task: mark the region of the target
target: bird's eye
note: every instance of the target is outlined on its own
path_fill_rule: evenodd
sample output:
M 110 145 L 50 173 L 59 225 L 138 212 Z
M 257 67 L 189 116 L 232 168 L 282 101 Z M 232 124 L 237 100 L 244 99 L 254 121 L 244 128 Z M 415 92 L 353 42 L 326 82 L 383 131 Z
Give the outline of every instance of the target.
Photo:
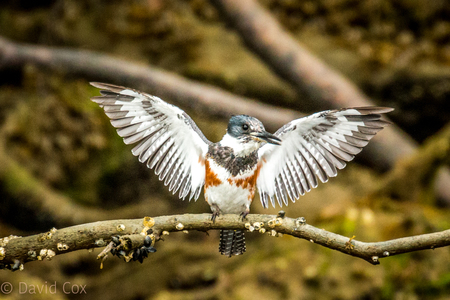
M 242 127 L 243 130 L 246 131 L 250 128 L 249 127 L 248 124 L 243 124 Z

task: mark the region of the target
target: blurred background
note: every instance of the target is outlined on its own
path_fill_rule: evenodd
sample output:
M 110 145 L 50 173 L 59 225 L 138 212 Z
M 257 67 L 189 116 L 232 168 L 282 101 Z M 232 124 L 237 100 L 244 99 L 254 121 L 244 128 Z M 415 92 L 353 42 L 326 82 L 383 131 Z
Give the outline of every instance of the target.
M 442 151 L 438 160 L 428 159 L 421 165 L 421 156 L 433 157 L 432 150 L 450 144 L 448 131 L 442 130 L 450 119 L 450 3 L 446 0 L 422 1 L 412 0 L 259 0 L 260 4 L 299 42 L 327 64 L 348 78 L 378 105 L 396 108 L 388 117 L 421 145 L 410 157 L 404 157 L 389 170 L 382 170 L 364 160 L 352 162 L 339 175 L 284 209 L 289 217 L 305 217 L 308 224 L 367 242 L 373 242 L 449 229 L 450 224 L 449 203 L 433 192 L 434 175 L 443 164 L 449 165 L 449 158 Z M 0 236 L 33 234 L 70 225 L 103 220 L 211 211 L 202 196 L 196 203 L 182 202 L 170 193 L 157 177 L 130 153 L 131 147 L 123 144 L 101 109 L 88 99 L 100 93 L 87 82 L 100 80 L 71 73 L 70 69 L 56 71 L 27 62 L 16 65 L 3 60 L 0 51 Z M 7 299 L 94 299 L 98 298 L 123 299 L 450 299 L 450 249 L 446 248 L 418 252 L 382 259 L 380 266 L 373 266 L 362 260 L 287 236 L 275 238 L 257 233 L 247 235 L 247 254 L 229 259 L 218 254 L 218 232 L 204 233 L 172 234 L 156 245 L 157 251 L 141 264 L 109 258 L 101 271 L 96 257 L 100 250 L 75 252 L 56 257 L 50 262 L 29 262 L 21 272 L 0 271 L 0 282 L 9 281 L 17 288 L 19 282 L 36 285 L 71 282 L 76 285 L 86 285 L 86 295 L 57 293 L 41 295 L 11 293 Z M 268 66 L 243 44 L 242 40 L 208 0 L 144 0 L 122 1 L 74 0 L 12 0 L 0 2 L 0 36 L 11 42 L 79 50 L 88 50 L 160 69 L 258 101 L 304 113 L 312 113 L 316 109 L 306 94 L 301 94 L 271 71 Z M 225 132 L 228 119 L 180 107 L 188 113 L 211 141 L 218 142 Z M 250 210 L 254 213 L 276 214 L 279 209 L 264 210 L 256 198 Z M 131 86 L 152 94 L 151 87 Z

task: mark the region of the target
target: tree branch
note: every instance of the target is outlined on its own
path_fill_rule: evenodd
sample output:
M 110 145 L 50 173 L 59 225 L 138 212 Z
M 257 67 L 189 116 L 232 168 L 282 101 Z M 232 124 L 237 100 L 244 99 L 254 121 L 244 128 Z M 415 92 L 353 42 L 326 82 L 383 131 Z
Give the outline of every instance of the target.
M 120 236 L 121 248 L 127 261 L 131 260 L 132 250 L 143 246 L 147 234 L 151 239 L 152 245 L 168 232 L 191 230 L 204 231 L 222 229 L 237 229 L 262 232 L 274 236 L 286 234 L 309 241 L 340 252 L 360 258 L 374 265 L 379 264 L 380 258 L 421 250 L 442 247 L 450 245 L 450 230 L 408 237 L 381 242 L 369 243 L 362 242 L 306 224 L 305 219 L 300 217 L 296 219 L 271 215 L 250 214 L 243 223 L 239 216 L 230 214 L 219 216 L 213 224 L 210 214 L 185 214 L 151 218 L 104 221 L 78 225 L 57 230 L 53 229 L 46 233 L 23 237 L 16 237 L 12 236 L 0 239 L 0 268 L 22 269 L 24 263 L 37 260 L 50 259 L 54 256 L 82 249 L 89 249 L 107 246 L 107 250 L 100 253 L 99 258 L 104 258 L 111 249 L 115 248 L 113 236 Z

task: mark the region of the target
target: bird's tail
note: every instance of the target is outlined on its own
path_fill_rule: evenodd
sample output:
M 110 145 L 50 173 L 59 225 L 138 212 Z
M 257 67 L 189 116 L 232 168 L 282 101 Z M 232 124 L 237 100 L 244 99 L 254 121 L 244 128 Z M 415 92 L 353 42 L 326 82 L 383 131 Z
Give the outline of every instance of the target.
M 220 230 L 220 241 L 219 250 L 222 255 L 226 255 L 230 257 L 234 255 L 239 255 L 243 254 L 246 250 L 245 241 L 245 236 L 243 230 Z

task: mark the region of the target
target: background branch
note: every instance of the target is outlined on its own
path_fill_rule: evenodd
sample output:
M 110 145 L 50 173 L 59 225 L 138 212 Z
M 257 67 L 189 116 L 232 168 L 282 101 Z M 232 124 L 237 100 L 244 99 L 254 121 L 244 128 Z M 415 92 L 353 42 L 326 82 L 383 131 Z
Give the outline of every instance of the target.
M 271 68 L 277 75 L 287 81 L 300 92 L 309 94 L 314 100 L 313 107 L 324 109 L 331 107 L 345 107 L 374 105 L 372 101 L 358 89 L 355 85 L 342 75 L 328 66 L 310 52 L 297 40 L 284 30 L 273 16 L 262 7 L 257 1 L 251 0 L 247 1 L 231 0 L 213 0 L 212 2 L 241 37 L 246 46 Z
M 372 264 L 379 264 L 379 258 L 426 249 L 432 249 L 450 245 L 450 230 L 402 238 L 381 242 L 365 243 L 306 224 L 304 218 L 296 219 L 271 215 L 264 215 L 252 214 L 247 216 L 247 220 L 243 223 L 237 215 L 224 215 L 220 217 L 213 224 L 210 214 L 186 214 L 151 218 L 104 221 L 78 225 L 57 230 L 53 229 L 46 233 L 23 237 L 11 237 L 0 239 L 0 260 L 3 268 L 12 264 L 18 266 L 30 261 L 46 259 L 50 259 L 54 256 L 78 250 L 105 247 L 111 240 L 112 235 L 131 236 L 133 248 L 144 245 L 144 235 L 140 235 L 141 232 L 148 233 L 154 242 L 160 240 L 163 231 L 171 232 L 186 230 L 195 230 L 204 231 L 222 229 L 246 229 L 276 236 L 286 234 L 309 241 L 346 254 L 361 258 Z
M 229 118 L 231 114 L 239 113 L 252 115 L 266 122 L 268 128 L 275 130 L 290 121 L 301 116 L 299 112 L 258 102 L 248 98 L 241 97 L 221 89 L 205 84 L 186 79 L 180 76 L 146 65 L 130 62 L 113 56 L 85 50 L 74 50 L 67 48 L 59 48 L 16 43 L 0 37 L 0 67 L 21 67 L 29 63 L 48 69 L 74 75 L 79 75 L 91 80 L 111 82 L 147 91 L 186 109 L 224 118 Z
M 43 182 L 34 176 L 23 166 L 22 166 L 4 151 L 4 145 L 0 142 L 0 181 L 4 183 L 4 187 L 8 192 L 12 196 L 24 207 L 28 207 L 44 215 L 51 220 L 51 222 L 57 226 L 67 226 L 77 224 L 98 221 L 96 220 L 133 217 L 137 216 L 149 207 L 149 203 L 143 202 L 108 210 L 100 207 L 84 206 L 77 203 L 71 199 L 48 186 Z
M 391 196 L 404 199 L 417 197 L 418 193 L 423 193 L 423 190 L 427 190 L 435 179 L 440 166 L 450 165 L 450 123 L 437 133 L 426 140 L 420 148 L 412 154 L 399 160 L 395 166 L 387 173 L 383 177 L 372 197 Z

